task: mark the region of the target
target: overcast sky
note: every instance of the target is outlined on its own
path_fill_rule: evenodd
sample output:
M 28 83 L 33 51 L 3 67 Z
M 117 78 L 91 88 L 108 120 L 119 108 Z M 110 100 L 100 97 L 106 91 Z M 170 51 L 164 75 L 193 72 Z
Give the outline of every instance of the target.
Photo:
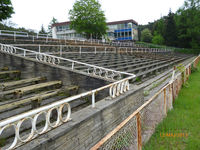
M 178 8 L 182 6 L 185 0 L 99 0 L 102 6 L 102 10 L 105 11 L 105 15 L 108 21 L 115 21 L 128 19 L 132 19 L 136 21 L 140 24 L 146 24 L 160 18 L 160 17 L 168 14 L 170 7 L 174 13 Z M 72 7 L 75 0 L 11 0 L 14 8 L 15 14 L 12 15 L 11 21 L 15 23 L 20 27 L 24 27 L 30 29 L 40 30 L 42 23 L 46 29 L 49 23 L 54 16 L 59 22 L 68 21 L 69 19 L 68 12 Z

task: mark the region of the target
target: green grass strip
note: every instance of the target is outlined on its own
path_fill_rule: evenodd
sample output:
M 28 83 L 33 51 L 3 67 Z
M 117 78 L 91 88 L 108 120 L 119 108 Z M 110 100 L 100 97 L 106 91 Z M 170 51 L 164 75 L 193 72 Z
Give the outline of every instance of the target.
M 143 148 L 145 150 L 200 150 L 200 64 L 198 64 L 198 69 L 196 72 L 192 73 L 188 81 L 189 85 L 188 87 L 183 87 L 180 92 L 178 97 L 175 101 L 174 106 L 173 104 L 174 109 L 170 111 L 169 111 L 167 116 L 156 128 L 155 132 L 150 139 Z

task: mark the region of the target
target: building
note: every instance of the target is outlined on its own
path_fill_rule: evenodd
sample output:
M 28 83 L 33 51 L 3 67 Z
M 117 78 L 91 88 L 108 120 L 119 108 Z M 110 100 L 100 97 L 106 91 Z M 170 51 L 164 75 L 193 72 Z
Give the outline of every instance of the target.
M 125 20 L 112 22 L 108 22 L 107 24 L 108 28 L 107 35 L 110 40 L 123 41 L 133 40 L 136 41 L 138 40 L 138 23 L 135 21 L 131 19 L 129 20 Z M 52 34 L 53 38 L 64 39 L 85 39 L 84 35 L 76 33 L 76 31 L 71 29 L 70 28 L 70 23 L 69 21 L 67 22 L 56 23 L 52 25 Z

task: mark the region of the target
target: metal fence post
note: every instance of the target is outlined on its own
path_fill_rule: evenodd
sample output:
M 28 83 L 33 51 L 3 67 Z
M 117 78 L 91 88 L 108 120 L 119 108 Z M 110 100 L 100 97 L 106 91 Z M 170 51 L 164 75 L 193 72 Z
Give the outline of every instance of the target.
M 26 55 L 26 51 L 24 49 L 24 58 Z
M 92 92 L 92 108 L 96 107 L 95 106 L 95 92 Z
M 14 40 L 16 43 L 16 32 L 14 32 Z
M 62 56 L 62 45 L 60 45 L 60 56 Z
M 79 52 L 81 55 L 81 47 L 80 45 Z
M 39 54 L 41 52 L 40 43 L 39 45 Z
M 137 140 L 138 146 L 138 150 L 142 150 L 142 143 L 141 130 L 141 116 L 139 112 L 136 114 L 137 124 Z
M 167 114 L 167 103 L 166 100 L 167 102 L 166 95 L 166 87 L 164 90 L 164 112 L 166 116 Z
M 48 43 L 48 36 L 47 34 L 46 43 Z
M 72 70 L 74 70 L 74 62 L 72 62 Z

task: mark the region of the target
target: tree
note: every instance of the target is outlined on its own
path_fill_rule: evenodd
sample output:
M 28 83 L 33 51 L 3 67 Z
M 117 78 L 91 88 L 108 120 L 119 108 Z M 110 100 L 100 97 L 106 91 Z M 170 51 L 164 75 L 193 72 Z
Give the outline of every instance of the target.
M 0 0 L 0 21 L 10 18 L 11 16 L 14 12 L 11 1 L 9 0 Z
M 106 23 L 106 19 L 104 13 L 101 9 L 101 6 L 97 0 L 76 0 L 75 4 L 73 5 L 73 9 L 69 11 L 70 19 L 71 23 L 70 24 L 70 28 L 74 29 L 78 33 L 85 34 L 87 38 L 90 38 L 91 36 L 94 38 L 101 38 L 103 34 L 104 36 L 106 33 L 107 27 Z
M 196 48 L 200 48 L 200 42 L 199 44 L 200 38 L 200 1 L 198 0 L 186 0 L 183 7 L 178 10 L 176 16 L 176 22 L 178 30 L 178 46 L 181 47 Z
M 176 46 L 177 37 L 177 33 L 175 20 L 174 17 L 174 13 L 170 12 L 172 11 L 170 9 L 168 16 L 165 17 L 165 25 L 164 34 L 165 44 L 169 46 Z
M 51 21 L 48 26 L 48 34 L 52 34 L 52 25 L 58 22 L 56 18 L 53 17 Z
M 47 33 L 44 28 L 43 24 L 42 23 L 41 30 L 40 29 L 39 34 L 47 34 Z
M 150 30 L 146 28 L 147 29 L 144 29 L 141 33 L 141 40 L 144 42 L 151 42 L 152 40 L 152 35 Z
M 161 36 L 163 35 L 157 34 L 153 36 L 152 43 L 155 44 L 161 45 L 164 44 L 164 38 Z

